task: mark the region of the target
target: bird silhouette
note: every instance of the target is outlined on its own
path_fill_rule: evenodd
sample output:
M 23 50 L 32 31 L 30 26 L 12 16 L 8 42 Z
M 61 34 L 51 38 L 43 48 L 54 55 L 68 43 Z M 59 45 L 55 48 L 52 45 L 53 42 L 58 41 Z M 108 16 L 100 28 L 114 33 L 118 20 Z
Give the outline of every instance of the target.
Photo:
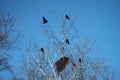
M 79 63 L 82 63 L 82 59 L 80 57 L 79 59 Z
M 76 65 L 73 61 L 72 64 L 75 68 L 76 66 Z
M 66 19 L 70 20 L 70 17 L 67 15 L 65 15 Z
M 44 17 L 42 17 L 43 21 L 43 24 L 45 24 L 49 21 Z
M 44 54 L 45 52 L 43 48 L 42 47 L 41 50 Z
M 67 39 L 66 38 L 66 43 L 69 44 L 70 44 L 69 40 Z

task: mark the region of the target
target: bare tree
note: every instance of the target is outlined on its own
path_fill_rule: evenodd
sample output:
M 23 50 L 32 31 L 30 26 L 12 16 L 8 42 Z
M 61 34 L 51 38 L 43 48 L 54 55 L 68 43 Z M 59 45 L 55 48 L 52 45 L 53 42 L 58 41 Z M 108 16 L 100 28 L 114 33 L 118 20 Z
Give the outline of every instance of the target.
M 95 40 L 92 41 L 87 37 L 83 35 L 79 31 L 75 26 L 74 28 L 74 22 L 73 24 L 72 18 L 66 19 L 66 16 L 62 17 L 60 16 L 56 16 L 60 25 L 59 29 L 56 29 L 48 25 L 50 23 L 42 24 L 41 29 L 42 27 L 44 33 L 45 33 L 44 37 L 45 36 L 49 37 L 47 41 L 38 43 L 33 37 L 31 37 L 29 43 L 30 41 L 28 48 L 26 48 L 26 53 L 23 59 L 23 69 L 19 76 L 17 76 L 23 78 L 23 80 L 115 80 L 115 78 L 114 74 L 109 68 L 106 64 L 105 61 L 95 58 L 89 56 L 87 55 L 93 52 L 91 51 L 95 49 L 94 44 L 95 46 Z M 47 42 L 46 43 L 46 46 L 42 46 L 42 43 L 43 43 Z
M 15 21 L 14 17 L 13 17 L 8 14 L 4 14 L 1 10 L 0 13 L 0 72 L 7 70 L 8 71 L 12 72 L 11 66 L 9 62 L 9 56 L 10 58 L 9 50 L 13 48 L 15 48 L 15 44 L 18 39 L 19 35 L 17 32 L 16 33 L 13 27 L 15 22 Z

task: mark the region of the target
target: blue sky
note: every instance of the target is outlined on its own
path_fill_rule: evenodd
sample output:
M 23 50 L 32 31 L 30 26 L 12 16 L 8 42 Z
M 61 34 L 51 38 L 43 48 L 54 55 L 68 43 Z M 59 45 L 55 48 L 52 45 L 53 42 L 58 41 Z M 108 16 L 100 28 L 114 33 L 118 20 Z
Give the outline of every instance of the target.
M 35 37 L 42 36 L 40 35 L 41 31 L 40 33 L 41 18 L 42 16 L 46 16 L 49 20 L 49 24 L 51 21 L 51 23 L 55 21 L 52 15 L 54 14 L 52 13 L 65 13 L 69 14 L 72 18 L 76 18 L 76 27 L 81 27 L 85 33 L 87 35 L 96 40 L 97 42 L 98 47 L 101 49 L 101 52 L 98 52 L 96 55 L 106 60 L 107 62 L 112 68 L 113 69 L 120 72 L 120 65 L 119 61 L 120 55 L 120 15 L 120 0 L 0 0 L 0 9 L 4 11 L 5 13 L 9 13 L 14 16 L 17 20 L 17 23 L 15 24 L 15 28 L 19 31 L 23 32 L 26 35 L 35 35 Z

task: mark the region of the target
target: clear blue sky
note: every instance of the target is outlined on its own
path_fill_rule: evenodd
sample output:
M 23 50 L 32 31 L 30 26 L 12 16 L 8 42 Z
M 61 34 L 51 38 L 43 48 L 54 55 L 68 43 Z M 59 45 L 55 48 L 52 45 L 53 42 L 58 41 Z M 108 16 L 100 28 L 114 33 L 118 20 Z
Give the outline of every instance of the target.
M 33 35 L 40 36 L 39 28 L 41 24 L 41 17 L 44 16 L 45 16 L 50 19 L 49 22 L 54 22 L 54 19 L 51 12 L 52 11 L 56 13 L 67 13 L 71 15 L 73 17 L 77 17 L 76 27 L 82 27 L 86 34 L 87 34 L 94 39 L 96 39 L 98 46 L 102 48 L 102 52 L 101 53 L 97 53 L 97 55 L 106 60 L 109 65 L 111 65 L 112 69 L 113 69 L 120 72 L 120 65 L 119 61 L 120 55 L 120 0 L 0 0 L 0 10 L 1 8 L 4 12 L 9 13 L 16 17 L 17 18 L 17 22 L 15 26 L 17 30 L 24 32 L 24 34 L 28 35 L 31 34 Z

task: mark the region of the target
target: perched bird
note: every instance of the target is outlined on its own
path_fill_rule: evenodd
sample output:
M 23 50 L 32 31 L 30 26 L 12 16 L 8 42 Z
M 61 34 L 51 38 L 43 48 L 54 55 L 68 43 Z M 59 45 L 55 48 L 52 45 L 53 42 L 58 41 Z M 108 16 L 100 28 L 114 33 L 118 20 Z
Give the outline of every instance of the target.
M 42 47 L 41 50 L 44 54 L 45 52 L 43 48 Z
M 79 59 L 79 63 L 82 63 L 82 59 L 80 57 Z
M 43 24 L 47 23 L 49 21 L 44 17 L 42 17 L 43 21 Z
M 70 44 L 69 40 L 67 39 L 66 38 L 66 43 L 69 44 Z
M 76 66 L 76 65 L 73 61 L 72 64 L 75 68 Z
M 65 18 L 69 20 L 70 20 L 70 17 L 67 15 L 65 15 Z

